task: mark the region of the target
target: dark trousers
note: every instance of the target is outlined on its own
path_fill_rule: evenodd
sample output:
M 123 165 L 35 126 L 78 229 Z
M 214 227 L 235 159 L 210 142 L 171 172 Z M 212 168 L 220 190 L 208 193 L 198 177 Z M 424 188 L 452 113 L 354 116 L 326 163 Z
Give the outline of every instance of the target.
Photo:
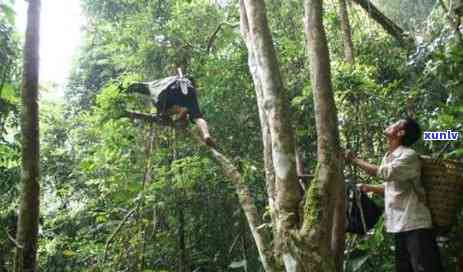
M 397 233 L 394 235 L 395 241 L 395 250 L 396 272 L 442 272 L 443 270 L 440 258 L 439 250 L 432 229 L 418 229 L 410 231 Z

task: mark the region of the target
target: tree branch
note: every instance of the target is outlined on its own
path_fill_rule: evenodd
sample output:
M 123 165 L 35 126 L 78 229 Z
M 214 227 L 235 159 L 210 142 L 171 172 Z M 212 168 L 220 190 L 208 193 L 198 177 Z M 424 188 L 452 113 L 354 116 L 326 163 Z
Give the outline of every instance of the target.
M 448 8 L 443 0 L 439 0 L 438 2 L 446 14 L 449 24 L 453 27 L 455 34 L 457 37 L 458 41 L 463 48 L 463 38 L 460 29 L 461 22 L 460 17 L 453 12 L 454 11 L 454 7 L 452 7 Z
M 131 119 L 138 119 L 151 123 L 155 123 L 161 126 L 167 126 L 174 127 L 175 125 L 173 121 L 168 118 L 164 118 L 158 115 L 154 115 L 133 111 L 125 111 L 121 117 L 127 117 Z
M 217 150 L 216 148 L 206 145 L 201 137 L 197 134 L 190 130 L 187 131 L 193 139 L 209 148 L 212 156 L 221 166 L 225 174 L 232 182 L 235 188 L 238 199 L 242 209 L 246 217 L 260 255 L 264 262 L 273 262 L 272 252 L 270 247 L 271 243 L 267 239 L 266 235 L 262 233 L 262 228 L 259 228 L 260 224 L 260 217 L 249 189 L 238 170 L 229 159 Z M 166 124 L 161 122 L 159 117 L 142 113 L 126 111 L 126 116 L 135 119 L 140 119 L 144 121 L 151 122 L 176 128 L 174 123 L 172 122 Z M 114 238 L 128 219 L 138 207 L 139 204 L 127 214 L 107 241 L 105 248 L 104 261 L 106 258 L 106 252 L 110 243 Z
M 206 51 L 209 53 L 212 48 L 214 42 L 219 32 L 225 25 L 234 28 L 239 26 L 239 24 L 231 24 L 227 22 L 221 22 L 216 29 L 209 38 L 208 41 L 208 43 Z
M 352 1 L 361 6 L 368 14 L 371 18 L 381 25 L 386 32 L 392 36 L 404 47 L 408 49 L 413 48 L 414 46 L 412 37 L 405 33 L 405 31 L 386 16 L 369 0 L 354 0 Z
M 126 214 L 122 221 L 119 224 L 115 230 L 110 236 L 106 242 L 104 252 L 103 262 L 105 262 L 107 257 L 107 250 L 108 250 L 111 243 L 118 233 L 119 233 L 123 226 L 132 215 L 138 208 L 141 202 L 139 201 L 138 201 L 136 206 Z
M 150 155 L 151 155 L 154 138 L 154 131 L 152 126 L 150 126 L 147 139 L 145 145 L 145 151 L 144 149 L 145 157 L 145 162 L 143 179 L 142 186 L 142 190 L 138 199 L 137 197 L 137 202 L 136 206 L 127 213 L 114 231 L 107 240 L 105 245 L 103 262 L 105 262 L 107 257 L 107 252 L 110 245 L 116 236 L 121 230 L 123 226 L 133 214 L 134 212 L 138 211 L 141 205 L 144 200 L 144 192 L 146 184 L 151 178 L 151 160 Z M 154 117 L 149 115 L 138 113 L 130 112 L 133 114 L 139 116 L 143 116 Z
M 439 0 L 439 3 L 443 9 L 445 13 L 448 13 L 449 11 L 446 5 L 443 0 Z
M 215 148 L 205 144 L 200 136 L 190 130 L 190 135 L 198 142 L 208 147 L 213 158 L 219 163 L 225 174 L 232 182 L 235 188 L 238 199 L 242 209 L 247 219 L 248 224 L 263 262 L 273 262 L 272 251 L 270 247 L 271 243 L 268 241 L 266 236 L 259 227 L 260 225 L 260 217 L 247 184 L 244 181 L 239 171 L 227 157 L 221 153 Z M 273 271 L 272 269 L 267 271 Z
M 23 249 L 23 246 L 20 245 L 14 238 L 14 236 L 13 238 L 5 227 L 4 230 L 9 240 L 14 244 L 16 248 Z
M 227 22 L 221 22 L 217 27 L 212 33 L 207 40 L 207 47 L 205 48 L 200 47 L 202 46 L 196 46 L 191 43 L 188 41 L 179 38 L 180 41 L 185 44 L 185 47 L 188 47 L 197 50 L 207 53 L 209 53 L 212 49 L 213 44 L 217 37 L 218 33 L 222 30 L 224 26 L 228 26 L 234 28 L 239 26 L 239 24 L 234 24 Z

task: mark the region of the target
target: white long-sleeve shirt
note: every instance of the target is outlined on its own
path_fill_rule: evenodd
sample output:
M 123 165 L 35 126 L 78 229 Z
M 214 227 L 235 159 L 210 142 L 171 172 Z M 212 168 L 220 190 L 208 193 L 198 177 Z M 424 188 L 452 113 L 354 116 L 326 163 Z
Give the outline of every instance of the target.
M 385 223 L 386 231 L 392 233 L 403 232 L 423 228 L 432 228 L 431 214 L 426 204 L 426 194 L 421 182 L 421 164 L 418 155 L 413 149 L 403 146 L 399 146 L 391 153 L 387 153 L 384 157 L 377 173 L 377 176 L 385 180 L 384 186 L 385 190 Z

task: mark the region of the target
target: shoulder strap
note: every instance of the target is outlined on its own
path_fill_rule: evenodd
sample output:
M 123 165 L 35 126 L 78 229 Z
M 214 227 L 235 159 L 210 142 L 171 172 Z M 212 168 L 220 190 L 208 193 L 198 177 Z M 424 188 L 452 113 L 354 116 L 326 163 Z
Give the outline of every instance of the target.
M 177 79 L 177 83 L 179 86 L 183 94 L 186 95 L 188 94 L 188 88 L 191 87 L 189 88 L 193 87 L 191 81 L 186 78 L 182 77 Z

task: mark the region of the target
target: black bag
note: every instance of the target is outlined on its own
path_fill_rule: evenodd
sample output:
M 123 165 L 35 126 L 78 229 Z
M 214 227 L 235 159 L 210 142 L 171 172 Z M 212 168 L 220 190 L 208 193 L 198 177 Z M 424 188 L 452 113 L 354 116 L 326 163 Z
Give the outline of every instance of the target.
M 350 182 L 346 184 L 346 232 L 351 233 L 363 235 L 367 232 L 373 228 L 378 221 L 384 210 L 377 206 L 375 202 L 369 198 L 366 194 L 358 190 L 355 184 Z

